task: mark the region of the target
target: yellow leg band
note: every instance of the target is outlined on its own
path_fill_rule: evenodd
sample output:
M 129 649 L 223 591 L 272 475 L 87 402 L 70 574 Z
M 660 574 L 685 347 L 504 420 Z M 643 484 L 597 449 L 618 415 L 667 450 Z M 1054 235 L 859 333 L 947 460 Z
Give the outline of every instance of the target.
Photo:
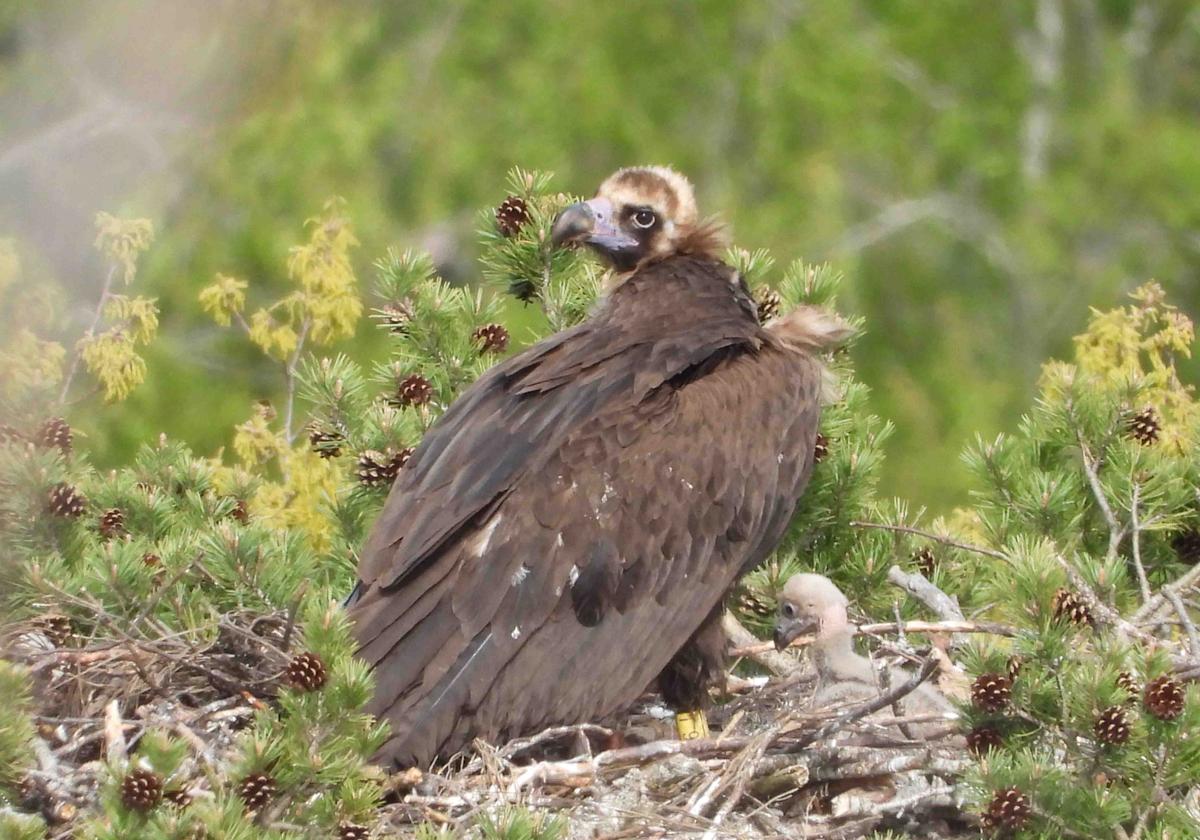
M 706 716 L 702 711 L 676 713 L 675 720 L 679 739 L 683 741 L 706 737 L 710 734 Z

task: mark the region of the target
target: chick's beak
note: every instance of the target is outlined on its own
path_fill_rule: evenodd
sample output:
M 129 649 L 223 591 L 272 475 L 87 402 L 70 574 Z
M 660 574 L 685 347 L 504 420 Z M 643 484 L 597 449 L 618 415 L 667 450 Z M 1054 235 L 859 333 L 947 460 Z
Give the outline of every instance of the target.
M 552 241 L 555 246 L 583 242 L 613 257 L 624 252 L 632 251 L 640 246 L 638 240 L 623 231 L 615 225 L 612 203 L 604 198 L 596 198 L 571 205 L 560 212 L 552 228 Z
M 773 636 L 774 647 L 777 651 L 781 651 L 788 647 L 793 640 L 802 635 L 815 633 L 817 629 L 817 620 L 810 618 L 781 619 L 775 625 Z

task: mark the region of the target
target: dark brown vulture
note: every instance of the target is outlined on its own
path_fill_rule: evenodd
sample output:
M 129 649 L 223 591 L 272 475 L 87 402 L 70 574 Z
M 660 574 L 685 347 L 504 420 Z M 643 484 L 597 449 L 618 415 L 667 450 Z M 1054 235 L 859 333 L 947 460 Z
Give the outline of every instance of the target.
M 844 336 L 842 322 L 805 307 L 764 327 L 738 272 L 719 261 L 719 229 L 699 220 L 691 185 L 671 169 L 625 168 L 604 181 L 594 198 L 563 210 L 553 228 L 555 243 L 586 243 L 612 266 L 606 295 L 588 321 L 546 339 L 491 369 L 459 397 L 427 434 L 397 479 L 363 554 L 351 608 L 362 658 L 374 667 L 378 687 L 370 710 L 391 722 L 391 735 L 380 756 L 401 765 L 426 765 L 480 738 L 497 740 L 598 717 L 629 705 L 656 680 L 666 702 L 684 713 L 703 708 L 709 682 L 723 675 L 722 600 L 739 576 L 766 558 L 781 538 L 811 472 L 823 374 L 817 351 Z

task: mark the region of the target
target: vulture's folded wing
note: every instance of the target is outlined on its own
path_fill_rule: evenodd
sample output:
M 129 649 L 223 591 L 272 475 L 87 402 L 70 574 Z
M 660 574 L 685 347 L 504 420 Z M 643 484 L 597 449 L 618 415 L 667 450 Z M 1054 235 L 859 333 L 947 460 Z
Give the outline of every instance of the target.
M 753 322 L 741 317 L 712 317 L 713 306 L 689 312 L 684 306 L 649 325 L 616 308 L 488 372 L 432 429 L 393 490 L 362 565 L 363 587 L 352 611 L 363 659 L 377 667 L 374 711 L 392 721 L 392 736 L 383 754 L 402 763 L 423 762 L 478 737 L 524 733 L 540 725 L 595 716 L 632 701 L 679 650 L 745 567 L 763 558 L 776 545 L 809 473 L 819 408 L 820 368 L 812 358 L 784 348 Z M 712 284 L 679 295 L 686 301 L 736 291 Z M 665 276 L 655 281 L 686 283 L 686 277 Z

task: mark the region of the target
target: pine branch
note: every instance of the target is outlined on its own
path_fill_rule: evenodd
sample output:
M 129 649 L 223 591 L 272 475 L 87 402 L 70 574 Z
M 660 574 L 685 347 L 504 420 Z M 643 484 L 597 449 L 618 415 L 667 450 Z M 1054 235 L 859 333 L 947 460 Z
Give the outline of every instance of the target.
M 1170 594 L 1179 594 L 1200 583 L 1200 564 L 1198 564 L 1171 583 L 1164 585 L 1156 595 L 1131 616 L 1131 621 L 1136 624 L 1142 624 L 1152 619 L 1162 609 Z
M 909 534 L 925 538 L 943 545 L 1002 560 L 1008 560 L 1009 556 L 1000 551 L 982 546 L 962 542 L 924 530 L 906 526 L 860 521 L 855 520 L 848 523 L 852 527 L 868 529 L 876 529 Z
M 1118 521 L 1111 507 L 1100 483 L 1096 466 L 1081 432 L 1077 427 L 1076 436 L 1081 453 L 1081 458 L 1088 482 L 1095 500 L 1109 529 L 1109 543 L 1106 557 L 1110 560 L 1116 557 L 1125 534 L 1125 530 Z

